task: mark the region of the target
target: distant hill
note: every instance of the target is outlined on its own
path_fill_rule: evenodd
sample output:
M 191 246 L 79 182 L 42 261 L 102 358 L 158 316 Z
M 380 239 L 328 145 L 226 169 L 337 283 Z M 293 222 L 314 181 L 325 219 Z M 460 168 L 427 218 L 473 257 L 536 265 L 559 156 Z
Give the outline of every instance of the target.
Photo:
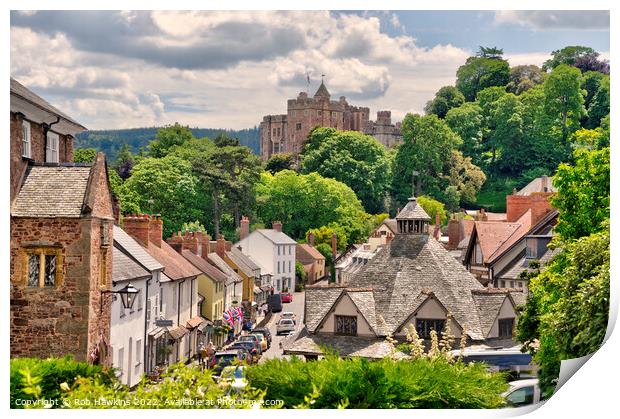
M 140 149 L 147 146 L 155 137 L 158 127 L 147 127 L 143 128 L 124 129 L 114 130 L 97 130 L 87 131 L 77 134 L 74 144 L 74 148 L 94 148 L 105 153 L 109 162 L 115 161 L 118 152 L 123 144 L 128 144 L 134 153 L 138 153 Z M 219 133 L 225 133 L 231 137 L 238 138 L 241 144 L 248 147 L 256 154 L 260 154 L 260 146 L 259 131 L 258 127 L 248 129 L 238 130 L 215 129 L 205 128 L 190 128 L 195 138 L 200 138 L 207 137 L 211 139 L 215 138 Z

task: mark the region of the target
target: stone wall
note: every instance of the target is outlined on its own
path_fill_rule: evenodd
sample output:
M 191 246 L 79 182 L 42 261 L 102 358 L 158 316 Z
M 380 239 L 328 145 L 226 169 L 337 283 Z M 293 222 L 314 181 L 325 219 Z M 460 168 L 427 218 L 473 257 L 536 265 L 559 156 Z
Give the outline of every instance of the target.
M 60 356 L 71 354 L 78 360 L 86 360 L 88 341 L 87 333 L 88 329 L 89 305 L 90 253 L 89 221 L 75 219 L 44 219 L 12 218 L 11 223 L 11 353 L 11 357 L 32 356 L 37 357 Z M 27 249 L 55 247 L 59 249 L 62 260 L 59 264 L 61 271 L 61 280 L 55 287 L 45 288 L 27 287 Z

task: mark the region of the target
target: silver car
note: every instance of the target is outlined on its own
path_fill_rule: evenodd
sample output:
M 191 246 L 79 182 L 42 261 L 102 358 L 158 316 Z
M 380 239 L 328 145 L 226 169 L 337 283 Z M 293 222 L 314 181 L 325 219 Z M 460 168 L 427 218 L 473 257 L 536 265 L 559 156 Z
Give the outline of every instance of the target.
M 288 319 L 284 318 L 286 319 L 280 319 L 276 325 L 276 331 L 277 335 L 279 335 L 283 333 L 293 332 L 295 329 L 295 323 L 292 319 Z

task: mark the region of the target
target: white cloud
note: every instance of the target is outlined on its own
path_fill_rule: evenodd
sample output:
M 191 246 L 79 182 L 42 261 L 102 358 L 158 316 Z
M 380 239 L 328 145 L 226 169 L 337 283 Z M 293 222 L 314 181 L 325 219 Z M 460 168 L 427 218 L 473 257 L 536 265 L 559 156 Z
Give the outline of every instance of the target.
M 468 56 L 468 52 L 450 45 L 437 45 L 429 49 L 420 46 L 408 35 L 390 36 L 381 32 L 380 17 L 370 15 L 334 14 L 325 11 L 255 12 L 194 12 L 125 12 L 105 16 L 105 23 L 125 28 L 131 35 L 126 42 L 169 51 L 168 55 L 160 53 L 133 55 L 121 50 L 123 38 L 113 35 L 115 45 L 103 34 L 91 34 L 92 40 L 76 39 L 77 30 L 73 26 L 36 32 L 36 27 L 16 26 L 11 27 L 11 71 L 13 76 L 91 129 L 135 127 L 177 122 L 193 126 L 219 128 L 247 128 L 258 124 L 264 115 L 285 112 L 287 100 L 306 88 L 306 72 L 311 72 L 313 94 L 323 73 L 333 98 L 346 94 L 351 104 L 370 107 L 373 113 L 381 109 L 393 109 L 393 119 L 398 120 L 407 112 L 421 112 L 425 103 L 440 86 L 454 83 L 456 70 Z M 221 56 L 231 59 L 222 65 L 202 65 Z M 394 14 L 385 16 L 396 28 L 400 23 Z M 286 34 L 300 37 L 287 44 Z M 215 53 L 204 55 L 206 45 Z M 97 22 L 96 16 L 88 15 L 89 22 Z M 175 59 L 189 64 L 176 66 Z M 224 35 L 228 37 L 224 43 L 217 43 Z

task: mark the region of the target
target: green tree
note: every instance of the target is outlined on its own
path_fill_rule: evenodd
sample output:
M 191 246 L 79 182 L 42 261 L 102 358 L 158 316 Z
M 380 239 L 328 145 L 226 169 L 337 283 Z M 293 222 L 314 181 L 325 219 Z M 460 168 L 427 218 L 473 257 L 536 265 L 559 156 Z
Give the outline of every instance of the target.
M 504 50 L 496 47 L 487 47 L 479 46 L 479 51 L 478 49 L 477 56 L 479 57 L 495 59 L 501 59 Z
M 93 163 L 96 157 L 97 150 L 93 148 L 78 148 L 74 150 L 73 157 L 73 162 L 78 163 Z
M 551 52 L 552 58 L 544 62 L 542 69 L 545 71 L 550 71 L 563 64 L 573 66 L 578 58 L 582 57 L 589 54 L 597 54 L 595 50 L 589 47 L 579 46 L 568 46 L 556 51 Z
M 123 144 L 118 154 L 113 166 L 116 171 L 121 179 L 125 180 L 131 176 L 131 171 L 135 163 L 135 157 L 131 151 L 128 144 Z
M 483 120 L 482 109 L 476 102 L 467 102 L 457 108 L 450 109 L 446 115 L 445 120 L 448 125 L 463 141 L 461 148 L 463 155 L 471 158 L 475 165 L 479 165 L 482 161 Z
M 584 99 L 584 105 L 588 110 L 592 101 L 592 100 L 599 89 L 601 84 L 602 79 L 606 77 L 602 73 L 595 71 L 589 71 L 584 73 L 582 77 L 582 83 L 581 88 L 586 91 Z
M 257 216 L 266 224 L 274 220 L 279 220 L 283 222 L 283 231 L 296 240 L 305 239 L 305 235 L 308 230 L 324 226 L 336 225 L 342 229 L 346 235 L 349 243 L 363 240 L 368 234 L 372 228 L 370 223 L 371 217 L 364 210 L 359 200 L 351 188 L 336 180 L 322 177 L 317 173 L 312 173 L 305 175 L 288 170 L 284 170 L 272 175 L 268 172 L 263 172 L 260 182 L 256 185 L 257 201 Z
M 558 193 L 552 200 L 553 206 L 559 210 L 558 222 L 554 230 L 565 240 L 573 240 L 600 231 L 602 222 L 610 217 L 610 148 L 604 148 L 600 150 L 593 150 L 579 149 L 574 152 L 575 165 L 561 164 L 553 178 L 554 185 L 558 189 Z
M 462 140 L 449 127 L 445 121 L 441 120 L 435 115 L 424 116 L 407 114 L 402 123 L 401 128 L 404 142 L 400 146 L 394 161 L 392 186 L 395 199 L 399 204 L 405 203 L 412 193 L 413 171 L 419 173 L 415 178 L 415 196 L 424 194 L 439 198 L 447 184 L 444 177 L 449 173 L 445 170 L 445 163 L 450 161 L 451 151 L 461 146 Z
M 230 137 L 228 134 L 224 133 L 219 133 L 213 140 L 214 144 L 218 147 L 233 146 L 239 146 L 240 144 L 239 139 L 237 138 Z
M 601 119 L 610 113 L 610 81 L 609 76 L 606 76 L 600 81 L 600 85 L 593 97 L 589 108 L 588 109 L 588 119 L 586 124 L 586 128 L 594 128 L 600 125 Z
M 463 94 L 468 101 L 474 101 L 478 92 L 488 87 L 495 86 L 505 86 L 509 81 L 510 68 L 508 62 L 502 59 L 481 57 L 470 57 L 457 71 L 457 77 L 456 86 Z
M 560 64 L 559 66 L 555 67 L 544 83 L 545 99 L 545 110 L 547 114 L 553 121 L 553 128 L 561 130 L 562 141 L 565 143 L 571 133 L 575 132 L 580 126 L 579 120 L 585 112 L 584 103 L 584 94 L 581 89 L 581 74 L 579 70 L 564 64 Z
M 486 180 L 486 176 L 480 168 L 472 163 L 471 158 L 463 156 L 461 152 L 457 150 L 452 150 L 450 158 L 449 169 L 449 186 L 444 193 L 445 196 L 444 201 L 450 203 L 449 207 L 451 211 L 456 211 L 456 205 L 461 201 L 472 203 L 476 202 L 477 196 Z M 458 201 L 453 197 L 457 196 L 453 191 L 454 190 L 458 193 Z
M 349 240 L 344 229 L 334 223 L 330 223 L 330 225 L 326 226 L 322 226 L 318 228 L 309 229 L 306 233 L 306 238 L 310 232 L 314 235 L 314 241 L 315 245 L 325 244 L 331 248 L 332 235 L 336 233 L 337 243 L 337 249 L 342 250 L 346 249 L 347 245 L 349 244 Z
M 518 65 L 510 68 L 509 82 L 506 86 L 507 92 L 519 95 L 525 91 L 543 82 L 543 73 L 540 67 L 533 65 Z
M 302 173 L 307 174 L 315 171 L 322 176 L 338 180 L 351 187 L 368 212 L 374 213 L 383 211 L 390 180 L 390 165 L 385 148 L 374 137 L 354 131 L 338 131 L 332 128 L 317 128 L 310 133 L 308 142 L 304 148 L 301 158 Z M 320 137 L 321 141 L 315 141 L 315 137 Z
M 445 117 L 449 110 L 459 107 L 465 102 L 465 98 L 461 92 L 454 86 L 444 86 L 436 93 L 434 99 L 428 102 L 425 107 L 426 114 L 434 114 L 441 118 Z
M 500 172 L 516 175 L 520 174 L 526 165 L 527 161 L 531 158 L 530 151 L 523 146 L 523 106 L 518 97 L 511 93 L 507 93 L 497 100 L 494 106 L 494 110 L 492 116 L 493 124 L 495 128 L 492 134 L 493 143 L 499 152 L 499 158 L 497 158 L 498 167 Z
M 266 170 L 273 174 L 283 170 L 295 170 L 295 156 L 290 153 L 278 153 L 272 155 L 268 160 L 265 165 L 265 170 Z
M 493 167 L 495 163 L 499 146 L 494 135 L 496 118 L 495 117 L 497 107 L 499 99 L 506 95 L 505 87 L 501 86 L 496 86 L 482 89 L 477 95 L 477 102 L 482 111 L 483 125 L 483 134 L 482 149 L 485 155 L 484 160 L 488 160 L 488 165 Z
M 442 226 L 447 224 L 448 218 L 448 214 L 443 203 L 436 200 L 430 197 L 424 195 L 417 197 L 417 201 L 424 210 L 431 218 L 433 223 L 438 212 L 440 215 L 440 222 Z
M 183 126 L 176 122 L 174 125 L 169 125 L 162 128 L 158 129 L 154 140 L 148 146 L 148 152 L 151 157 L 160 158 L 166 156 L 171 148 L 180 145 L 194 137 L 188 126 Z
M 197 188 L 197 180 L 192 174 L 192 168 L 190 163 L 176 156 L 171 155 L 163 158 L 154 158 L 150 157 L 141 159 L 135 166 L 131 177 L 127 179 L 122 186 L 120 195 L 121 205 L 125 199 L 129 204 L 149 213 L 158 213 L 162 215 L 164 235 L 166 237 L 181 229 L 183 223 L 199 219 L 204 208 L 204 199 Z

